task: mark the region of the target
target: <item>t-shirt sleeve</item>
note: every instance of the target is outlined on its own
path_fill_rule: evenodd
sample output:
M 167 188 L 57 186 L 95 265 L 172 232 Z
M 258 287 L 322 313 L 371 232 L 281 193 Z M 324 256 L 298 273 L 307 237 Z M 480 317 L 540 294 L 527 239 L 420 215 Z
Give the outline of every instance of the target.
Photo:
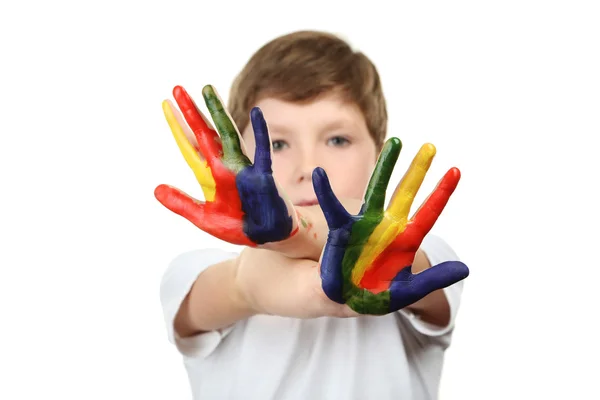
M 195 281 L 202 272 L 212 265 L 237 257 L 238 253 L 209 248 L 191 251 L 181 254 L 172 260 L 162 278 L 160 286 L 160 298 L 169 341 L 174 344 L 182 355 L 190 357 L 204 357 L 210 354 L 218 345 L 223 338 L 228 334 L 232 327 L 220 330 L 210 331 L 190 337 L 182 338 L 178 336 L 174 329 L 174 320 L 183 301 L 186 297 Z
M 455 325 L 456 316 L 458 311 L 464 284 L 464 279 L 454 284 L 443 289 L 445 295 L 449 304 L 450 312 L 450 321 L 446 326 L 442 327 L 428 323 L 419 319 L 417 315 L 406 309 L 400 310 L 401 315 L 405 316 L 416 331 L 426 336 L 438 339 L 445 345 L 449 345 L 450 335 Z M 421 246 L 421 248 L 427 257 L 432 266 L 448 261 L 460 261 L 457 255 L 449 245 L 441 238 L 430 234 L 426 236 Z

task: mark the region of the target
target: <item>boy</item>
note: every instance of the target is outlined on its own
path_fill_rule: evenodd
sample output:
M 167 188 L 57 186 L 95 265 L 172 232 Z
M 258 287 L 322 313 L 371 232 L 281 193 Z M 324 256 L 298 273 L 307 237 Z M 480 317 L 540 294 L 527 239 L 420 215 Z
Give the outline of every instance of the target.
M 204 206 L 176 189 L 161 184 L 154 193 L 162 204 L 214 236 L 245 247 L 239 254 L 213 249 L 193 250 L 174 259 L 161 282 L 161 296 L 169 337 L 184 357 L 194 398 L 219 399 L 436 399 L 445 349 L 448 348 L 464 279 L 469 272 L 443 240 L 427 233 L 459 180 L 458 170 L 451 169 L 420 211 L 419 223 L 404 218 L 436 150 L 430 145 L 423 146 L 397 190 L 385 215 L 381 208 L 388 179 L 401 147 L 396 138 L 385 143 L 387 112 L 378 74 L 371 61 L 331 34 L 316 32 L 296 32 L 276 39 L 259 49 L 234 81 L 229 98 L 230 120 L 213 88 L 205 88 L 203 95 L 219 134 L 213 131 L 182 87 L 173 92 L 192 134 L 175 108 L 168 101 L 162 106 L 179 146 L 203 188 L 206 202 Z M 379 269 L 371 267 L 383 259 Z

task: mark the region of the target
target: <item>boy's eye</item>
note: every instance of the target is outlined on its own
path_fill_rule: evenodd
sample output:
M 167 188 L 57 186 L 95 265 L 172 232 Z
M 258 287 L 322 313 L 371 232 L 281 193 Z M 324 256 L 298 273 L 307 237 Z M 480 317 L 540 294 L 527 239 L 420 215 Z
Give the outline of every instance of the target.
M 337 147 L 344 146 L 350 143 L 351 142 L 347 139 L 341 136 L 336 136 L 334 137 L 333 137 L 328 140 L 328 144 L 330 144 Z
M 274 140 L 272 143 L 274 152 L 277 151 L 281 150 L 284 148 L 288 146 L 288 145 L 285 141 L 281 140 Z

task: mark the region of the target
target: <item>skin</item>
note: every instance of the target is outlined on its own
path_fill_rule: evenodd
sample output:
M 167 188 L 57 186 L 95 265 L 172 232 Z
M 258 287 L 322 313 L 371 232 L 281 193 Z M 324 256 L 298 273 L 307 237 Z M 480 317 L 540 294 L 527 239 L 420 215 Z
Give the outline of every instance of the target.
M 399 142 L 391 141 L 382 153 L 372 178 L 378 154 L 361 112 L 356 106 L 344 102 L 332 94 L 304 104 L 290 103 L 271 98 L 261 98 L 251 114 L 252 125 L 243 130 L 243 141 L 213 88 L 207 86 L 203 92 L 204 99 L 218 130 L 217 134 L 181 87 L 174 89 L 174 95 L 189 127 L 169 102 L 163 103 L 163 109 L 177 143 L 203 188 L 206 201 L 202 203 L 167 185 L 160 185 L 154 193 L 161 203 L 207 232 L 227 241 L 248 246 L 238 259 L 213 266 L 202 273 L 183 303 L 175 322 L 176 329 L 182 336 L 225 326 L 245 317 L 259 313 L 296 317 L 355 316 L 359 314 L 384 314 L 405 307 L 410 308 L 433 323 L 444 325 L 449 320 L 449 307 L 441 288 L 465 277 L 465 265 L 436 266 L 438 273 L 418 274 L 432 267 L 418 247 L 426 231 L 408 235 L 408 240 L 395 240 L 408 230 L 408 218 L 398 221 L 398 214 L 410 209 L 410 197 L 417 193 L 414 183 L 424 178 L 424 170 L 411 179 L 411 169 L 397 188 L 390 212 L 382 210 L 388 181 L 399 152 Z M 453 189 L 445 185 L 429 197 L 437 199 L 436 192 L 446 193 L 445 200 L 434 202 L 440 213 Z M 350 241 L 341 247 L 335 242 L 340 220 Z M 248 225 L 253 221 L 276 221 L 262 226 L 262 240 Z M 425 147 L 424 164 L 431 163 L 433 145 Z M 279 229 L 292 217 L 292 229 Z M 433 218 L 422 217 L 432 226 L 439 213 Z M 371 183 L 363 201 L 363 192 L 371 179 Z M 330 256 L 336 244 L 339 255 Z M 272 159 L 272 170 L 267 167 L 269 155 Z M 420 161 L 412 171 L 423 169 Z M 269 135 L 273 148 L 266 145 Z

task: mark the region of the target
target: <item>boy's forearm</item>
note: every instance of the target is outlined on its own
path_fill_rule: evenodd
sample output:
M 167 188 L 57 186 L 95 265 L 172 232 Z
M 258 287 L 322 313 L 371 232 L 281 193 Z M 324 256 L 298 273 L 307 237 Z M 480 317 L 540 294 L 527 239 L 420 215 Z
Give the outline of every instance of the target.
M 245 302 L 238 289 L 236 281 L 237 258 L 213 265 L 201 273 L 181 305 L 174 322 L 174 328 L 180 337 L 188 337 L 202 332 L 224 328 L 238 321 L 252 316 L 254 312 Z
M 201 273 L 183 302 L 175 320 L 175 331 L 182 337 L 187 337 L 207 331 L 224 328 L 254 315 L 263 314 L 297 318 L 315 318 L 325 316 L 348 316 L 353 315 L 350 309 L 327 299 L 321 289 L 317 262 L 305 259 L 293 259 L 285 256 L 278 252 L 261 249 L 246 248 L 236 259 L 213 265 Z

